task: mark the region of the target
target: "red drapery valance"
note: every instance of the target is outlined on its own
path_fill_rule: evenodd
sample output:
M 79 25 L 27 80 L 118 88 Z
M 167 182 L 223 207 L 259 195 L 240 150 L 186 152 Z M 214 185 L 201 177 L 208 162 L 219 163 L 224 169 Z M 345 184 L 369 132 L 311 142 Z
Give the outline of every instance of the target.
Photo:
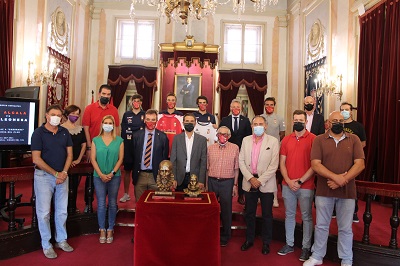
M 157 87 L 157 67 L 148 67 L 136 65 L 109 65 L 108 83 L 112 88 L 113 105 L 118 108 L 126 92 L 127 87 L 130 80 L 134 80 L 136 87 L 138 93 L 143 96 L 143 102 L 142 106 L 144 110 L 150 109 L 152 104 L 153 94 L 154 91 Z
M 214 69 L 218 61 L 218 53 L 209 53 L 198 51 L 200 52 L 194 51 L 175 51 L 171 52 L 161 51 L 160 54 L 160 62 L 164 67 L 168 67 L 167 66 L 171 61 L 177 64 L 183 59 L 186 64 L 187 67 L 189 67 L 194 63 L 194 59 L 198 59 L 201 68 L 205 67 L 204 66 L 204 63 L 207 62 L 211 69 Z
M 229 115 L 230 110 L 229 106 L 231 101 L 235 98 L 241 85 L 245 85 L 249 98 L 252 107 L 254 111 L 255 115 L 259 115 L 263 113 L 264 97 L 267 91 L 268 86 L 267 77 L 268 72 L 262 71 L 247 70 L 241 69 L 237 69 L 235 70 L 223 70 L 219 71 L 219 80 L 218 84 L 217 89 L 221 89 L 221 118 Z

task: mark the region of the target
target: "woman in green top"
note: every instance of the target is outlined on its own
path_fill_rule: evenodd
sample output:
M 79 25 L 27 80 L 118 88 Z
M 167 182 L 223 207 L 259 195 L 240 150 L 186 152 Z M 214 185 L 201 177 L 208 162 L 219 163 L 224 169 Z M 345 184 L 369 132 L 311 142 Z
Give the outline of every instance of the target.
M 117 136 L 114 128 L 115 122 L 113 116 L 107 115 L 102 120 L 102 126 L 98 137 L 93 138 L 91 148 L 91 162 L 94 168 L 94 183 L 98 205 L 97 212 L 100 235 L 99 242 L 102 243 L 113 243 L 113 231 L 117 210 L 117 199 L 121 176 L 120 167 L 123 161 L 124 149 L 123 139 L 121 137 Z M 105 227 L 106 207 L 106 199 L 108 193 L 108 227 L 107 232 Z

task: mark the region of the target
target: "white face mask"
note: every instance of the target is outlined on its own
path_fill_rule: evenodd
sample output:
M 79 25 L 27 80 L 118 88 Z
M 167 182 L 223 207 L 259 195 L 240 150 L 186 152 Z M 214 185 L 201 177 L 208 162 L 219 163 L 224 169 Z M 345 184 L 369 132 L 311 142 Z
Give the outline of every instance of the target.
M 102 126 L 104 131 L 107 132 L 111 132 L 113 129 L 113 125 L 107 124 L 103 124 Z
M 61 118 L 57 116 L 50 116 L 50 122 L 49 120 L 50 125 L 54 126 L 58 126 L 60 124 Z

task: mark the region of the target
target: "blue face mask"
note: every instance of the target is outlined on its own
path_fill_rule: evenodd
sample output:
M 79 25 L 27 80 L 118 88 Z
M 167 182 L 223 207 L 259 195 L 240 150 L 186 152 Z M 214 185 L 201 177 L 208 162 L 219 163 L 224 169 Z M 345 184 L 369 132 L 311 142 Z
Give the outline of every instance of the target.
M 257 136 L 262 136 L 264 132 L 264 127 L 262 126 L 255 126 L 253 129 L 254 134 Z
M 350 111 L 344 110 L 342 111 L 341 112 L 341 113 L 346 121 L 348 119 L 350 118 Z
M 113 125 L 107 124 L 103 124 L 102 126 L 104 131 L 107 132 L 111 132 L 113 129 Z

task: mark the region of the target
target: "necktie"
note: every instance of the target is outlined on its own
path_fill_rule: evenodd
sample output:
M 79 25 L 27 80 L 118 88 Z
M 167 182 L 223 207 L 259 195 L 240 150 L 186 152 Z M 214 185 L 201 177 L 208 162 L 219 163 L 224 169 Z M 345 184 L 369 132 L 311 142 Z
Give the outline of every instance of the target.
M 234 129 L 233 129 L 235 133 L 238 129 L 238 117 L 234 117 L 235 121 L 234 122 Z
M 149 133 L 148 136 L 148 138 L 146 146 L 144 161 L 144 165 L 147 167 L 151 166 L 150 165 L 151 157 L 152 141 L 152 133 Z

